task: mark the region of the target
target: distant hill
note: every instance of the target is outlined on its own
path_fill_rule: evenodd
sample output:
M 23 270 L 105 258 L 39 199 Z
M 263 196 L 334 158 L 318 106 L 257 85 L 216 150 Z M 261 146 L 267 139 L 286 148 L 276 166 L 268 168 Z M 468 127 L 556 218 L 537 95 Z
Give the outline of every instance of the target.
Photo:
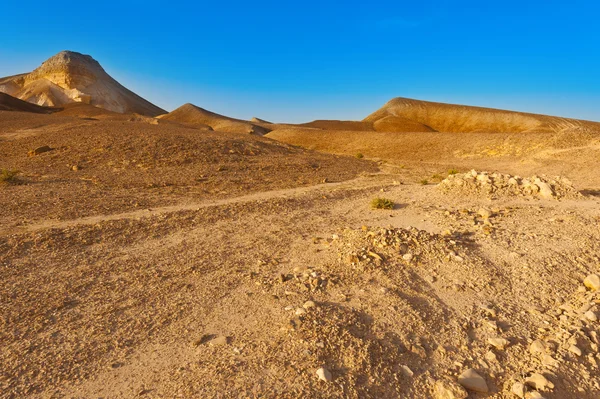
M 0 91 L 25 101 L 43 106 L 58 107 L 71 103 L 85 103 L 119 113 L 135 113 L 148 116 L 156 116 L 166 112 L 124 87 L 106 73 L 99 63 L 90 56 L 70 51 L 63 51 L 48 59 L 31 73 L 21 74 L 0 79 Z
M 213 130 L 217 131 L 237 133 L 248 133 L 262 136 L 271 130 L 252 122 L 227 117 L 201 108 L 192 104 L 188 103 L 165 115 L 161 115 L 160 119 L 197 127 L 209 127 Z
M 591 128 L 595 130 L 600 129 L 600 123 L 557 117 L 479 107 L 440 103 L 408 99 L 399 97 L 391 100 L 380 109 L 367 117 L 362 121 L 372 123 L 375 130 L 385 132 L 407 132 L 432 131 L 454 133 L 489 132 L 516 133 L 555 133 L 567 130 Z

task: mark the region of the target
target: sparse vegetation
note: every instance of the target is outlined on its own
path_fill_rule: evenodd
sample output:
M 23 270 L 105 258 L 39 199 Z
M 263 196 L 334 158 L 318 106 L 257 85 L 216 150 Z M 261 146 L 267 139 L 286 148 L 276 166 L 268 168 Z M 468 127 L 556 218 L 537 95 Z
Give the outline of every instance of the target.
M 422 179 L 420 182 L 421 185 L 425 185 L 429 184 L 429 181 L 426 179 Z
M 454 175 L 459 173 L 459 171 L 458 170 L 453 168 L 454 169 L 450 169 L 448 172 L 448 175 Z
M 18 180 L 16 176 L 20 172 L 16 170 L 5 169 L 0 169 L 0 184 L 9 184 L 14 183 Z
M 380 197 L 373 199 L 371 202 L 371 207 L 374 209 L 393 209 L 395 205 L 395 204 L 392 200 L 385 198 L 378 198 Z
M 435 174 L 431 176 L 431 179 L 436 180 L 441 180 L 439 181 L 443 180 L 443 178 L 440 174 Z
M 360 159 L 364 158 L 364 155 L 362 153 L 358 152 L 355 156 L 356 158 Z

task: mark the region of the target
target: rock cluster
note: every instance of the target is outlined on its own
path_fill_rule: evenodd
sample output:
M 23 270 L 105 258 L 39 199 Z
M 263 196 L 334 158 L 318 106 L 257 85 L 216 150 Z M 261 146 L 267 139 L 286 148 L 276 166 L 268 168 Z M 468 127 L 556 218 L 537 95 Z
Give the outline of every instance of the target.
M 450 175 L 439 184 L 439 187 L 446 192 L 454 192 L 458 194 L 474 194 L 494 196 L 518 196 L 547 199 L 572 198 L 576 198 L 582 195 L 573 187 L 572 183 L 565 178 L 559 176 L 552 178 L 541 176 L 533 176 L 528 178 L 524 178 L 507 174 L 496 173 L 480 172 L 473 170 L 463 174 L 454 174 Z

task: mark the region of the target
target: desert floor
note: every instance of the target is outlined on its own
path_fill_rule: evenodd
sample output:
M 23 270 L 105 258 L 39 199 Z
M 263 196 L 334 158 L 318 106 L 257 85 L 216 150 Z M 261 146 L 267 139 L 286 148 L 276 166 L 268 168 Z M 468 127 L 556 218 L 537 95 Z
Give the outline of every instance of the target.
M 588 275 L 600 272 L 600 202 L 595 179 L 567 175 L 583 194 L 544 199 L 526 195 L 486 195 L 442 190 L 437 183 L 447 175 L 449 164 L 410 158 L 403 165 L 323 154 L 258 137 L 201 131 L 163 123 L 156 125 L 135 121 L 1 112 L 0 167 L 21 170 L 16 181 L 0 186 L 0 398 L 255 398 L 465 398 L 464 390 L 455 384 L 462 372 L 473 368 L 488 386 L 488 394 L 468 390 L 469 398 L 517 398 L 512 386 L 523 382 L 530 397 L 591 399 L 599 397 L 600 291 L 593 291 L 582 283 Z M 494 171 L 494 158 L 484 165 L 466 158 L 456 166 L 462 174 L 474 166 Z M 370 202 L 378 196 L 394 200 L 394 209 L 371 209 Z M 28 158 L 27 151 L 46 144 L 54 150 Z M 326 368 L 326 382 L 316 374 L 319 368 Z

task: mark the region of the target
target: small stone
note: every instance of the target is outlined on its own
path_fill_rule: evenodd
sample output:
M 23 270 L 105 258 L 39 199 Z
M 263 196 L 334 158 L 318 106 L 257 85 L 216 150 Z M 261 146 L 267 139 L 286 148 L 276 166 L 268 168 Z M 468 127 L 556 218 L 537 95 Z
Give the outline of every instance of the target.
M 434 387 L 434 391 L 435 399 L 467 399 L 468 395 L 467 391 L 463 387 L 456 383 L 452 381 L 448 380 L 440 380 L 435 383 Z
M 458 382 L 464 387 L 469 390 L 477 392 L 486 393 L 490 391 L 484 378 L 480 375 L 473 369 L 468 369 L 461 374 L 458 378 Z
M 409 253 L 402 255 L 403 260 L 408 261 L 406 262 L 410 262 L 413 258 L 413 255 Z
M 297 308 L 295 312 L 296 315 L 299 316 L 305 315 L 307 313 L 305 309 L 303 308 Z
M 532 387 L 537 390 L 544 390 L 547 388 L 552 389 L 555 385 L 547 379 L 541 374 L 537 373 L 533 373 L 531 376 L 527 377 L 525 381 L 527 385 L 531 386 Z
M 537 355 L 542 354 L 546 352 L 546 345 L 543 341 L 539 340 L 534 340 L 530 346 L 529 350 L 531 354 Z
M 522 399 L 525 397 L 526 389 L 525 385 L 523 383 L 517 382 L 512 386 L 511 391 L 512 393 L 518 397 Z
M 46 152 L 52 151 L 52 148 L 48 146 L 40 146 L 42 147 L 37 147 L 37 148 L 28 152 L 28 156 L 32 157 Z
M 590 311 L 585 312 L 584 315 L 587 320 L 595 322 L 596 321 L 598 321 L 598 317 L 597 316 L 594 312 L 590 310 Z
M 401 367 L 403 374 L 407 376 L 408 377 L 413 377 L 414 373 L 408 366 L 404 365 L 401 366 Z
M 480 216 L 484 219 L 489 219 L 493 214 L 493 213 L 490 209 L 486 208 L 481 208 L 480 210 L 479 208 L 478 215 Z
M 303 305 L 303 308 L 307 310 L 311 309 L 316 307 L 316 305 L 314 301 L 308 300 L 310 301 L 306 301 Z
M 491 351 L 488 351 L 484 356 L 485 360 L 486 360 L 491 363 L 494 363 L 498 361 L 497 357 L 495 353 Z
M 507 339 L 503 338 L 495 337 L 497 338 L 488 338 L 488 343 L 494 347 L 499 350 L 503 350 L 508 346 L 509 342 Z
M 600 277 L 596 274 L 591 274 L 585 278 L 583 282 L 585 286 L 586 287 L 591 290 L 594 291 L 600 290 Z
M 574 345 L 571 345 L 568 350 L 572 353 L 576 355 L 577 356 L 581 356 L 582 354 L 582 350 L 578 347 Z
M 332 375 L 330 371 L 322 367 L 316 371 L 316 373 L 319 379 L 323 381 L 328 382 L 332 381 Z

